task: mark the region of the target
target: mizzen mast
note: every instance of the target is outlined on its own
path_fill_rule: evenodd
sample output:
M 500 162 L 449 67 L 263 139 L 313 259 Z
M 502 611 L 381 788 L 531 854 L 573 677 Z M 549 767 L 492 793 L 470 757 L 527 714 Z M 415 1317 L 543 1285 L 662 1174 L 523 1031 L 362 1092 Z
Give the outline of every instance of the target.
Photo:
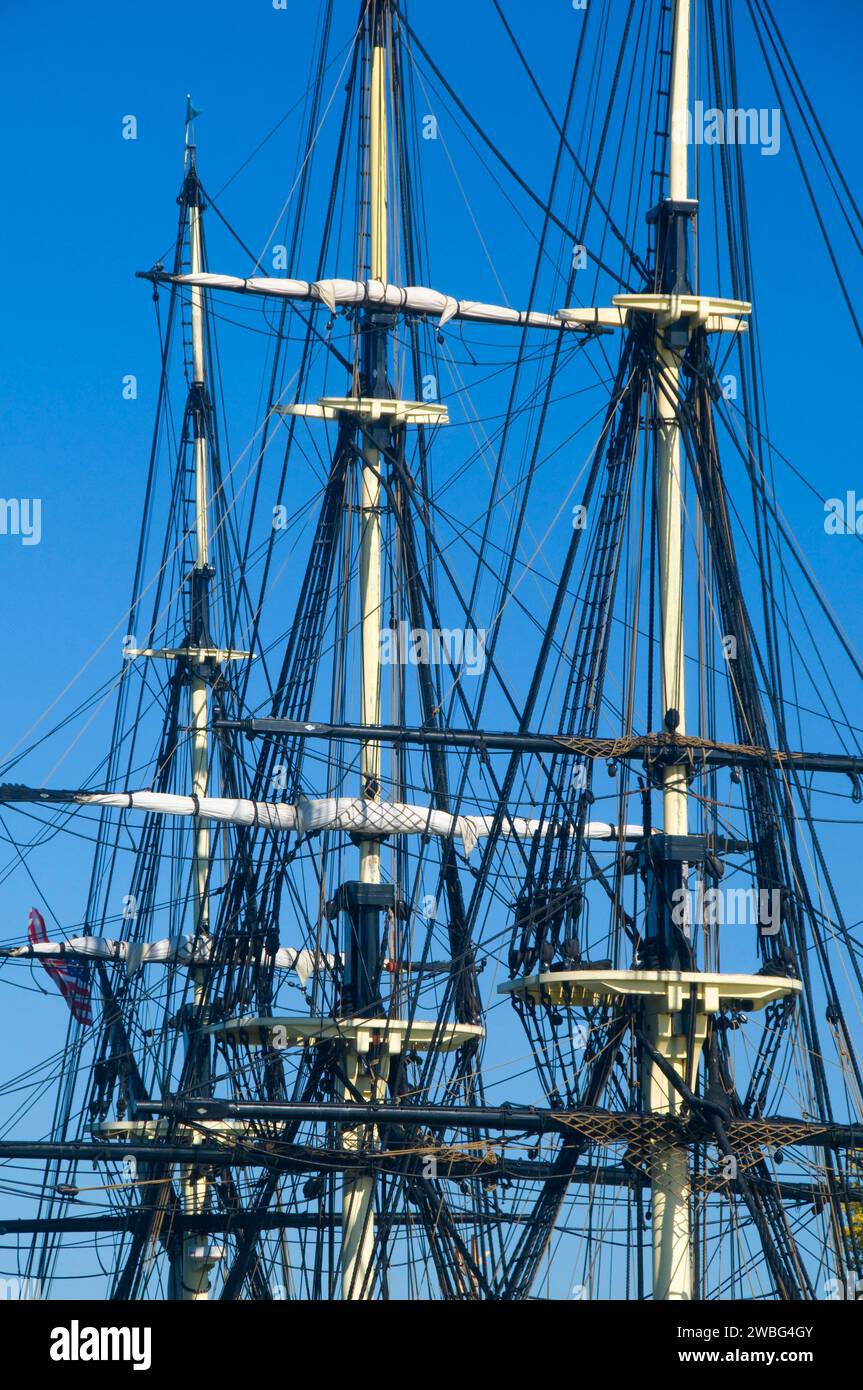
M 210 785 L 209 712 L 209 687 L 214 668 L 209 656 L 209 584 L 213 572 L 210 563 L 210 498 L 207 430 L 208 402 L 204 340 L 203 290 L 197 285 L 191 291 L 192 380 L 188 405 L 194 431 L 195 561 L 189 578 L 190 594 L 189 630 L 186 657 L 188 663 L 191 713 L 191 767 L 193 796 L 207 797 Z M 209 1296 L 210 1272 L 220 1252 L 188 1234 L 183 1236 L 180 1268 L 174 1270 L 175 1296 L 183 1301 L 206 1300 Z M 211 844 L 209 824 L 197 817 L 194 832 L 193 883 L 194 935 L 209 935 L 209 882 L 211 867 Z M 182 197 L 188 216 L 190 267 L 194 275 L 203 271 L 202 219 L 203 201 L 195 163 L 195 146 L 189 143 L 187 120 L 186 177 Z M 206 1209 L 207 1179 L 189 1165 L 181 1171 L 181 1195 L 184 1215 L 199 1216 Z M 206 971 L 192 966 L 193 1014 L 189 1025 L 195 1026 L 205 1000 Z M 201 1074 L 201 1066 L 208 1070 L 209 1051 L 203 1052 L 197 1040 L 189 1036 L 186 1049 L 193 1051 L 197 1082 L 209 1080 Z
M 210 587 L 213 576 L 210 527 L 211 497 L 209 441 L 211 406 L 207 375 L 204 289 L 195 283 L 190 290 L 191 376 L 186 407 L 186 429 L 191 431 L 194 477 L 194 558 L 188 577 L 188 625 L 186 639 L 182 647 L 133 651 L 129 656 L 180 662 L 189 686 L 191 725 L 191 787 L 194 798 L 207 799 L 211 785 L 211 754 L 209 736 L 211 686 L 222 664 L 247 657 L 249 653 L 223 650 L 214 645 L 210 630 Z M 209 970 L 194 962 L 189 968 L 192 994 L 181 1014 L 186 1043 L 184 1089 L 189 1096 L 210 1094 L 210 1041 L 203 1032 L 207 1003 Z M 185 1234 L 171 1268 L 172 1296 L 184 1302 L 209 1299 L 211 1270 L 222 1257 L 222 1248 L 203 1244 L 198 1236 Z M 191 275 L 200 276 L 204 270 L 202 218 L 205 204 L 197 172 L 195 144 L 189 140 L 189 128 L 196 111 L 187 98 L 185 174 L 179 202 L 185 213 Z M 195 941 L 210 937 L 210 881 L 212 866 L 211 831 L 206 817 L 195 816 L 191 892 Z M 180 1191 L 184 1216 L 202 1217 L 208 1205 L 208 1181 L 194 1165 L 181 1166 Z M 200 1143 L 204 1135 L 199 1131 L 191 1134 L 192 1145 Z

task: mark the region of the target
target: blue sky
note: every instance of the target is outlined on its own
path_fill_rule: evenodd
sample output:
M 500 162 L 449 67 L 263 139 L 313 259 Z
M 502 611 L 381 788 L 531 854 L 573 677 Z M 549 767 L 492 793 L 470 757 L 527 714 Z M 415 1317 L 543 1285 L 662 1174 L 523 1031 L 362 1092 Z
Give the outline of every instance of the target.
M 296 0 L 285 12 L 267 4 L 148 5 L 146 22 L 135 7 L 98 3 L 75 9 L 50 2 L 37 7 L 7 4 L 0 90 L 6 215 L 0 228 L 5 275 L 1 495 L 41 498 L 42 538 L 38 547 L 0 536 L 0 613 L 10 665 L 0 687 L 0 758 L 98 650 L 75 694 L 95 688 L 115 672 L 117 632 L 130 583 L 158 376 L 158 348 L 149 288 L 133 276 L 169 249 L 174 236 L 186 91 L 204 112 L 196 126 L 204 185 L 219 190 L 304 92 L 319 9 L 311 0 Z M 746 150 L 759 328 L 764 348 L 770 426 L 776 443 L 828 496 L 841 495 L 858 479 L 858 444 L 841 423 L 852 411 L 859 370 L 854 340 L 787 142 L 774 160 Z M 454 4 L 413 4 L 412 20 L 430 51 L 511 161 L 541 191 L 547 187 L 554 147 L 548 120 L 518 67 L 490 3 Z M 442 129 L 478 225 L 495 248 L 488 258 L 457 191 L 442 142 L 424 147 L 433 281 L 475 297 L 497 298 L 500 278 L 513 303 L 528 293 L 529 243 L 515 218 L 501 224 L 501 196 L 441 113 Z M 783 29 L 852 187 L 860 174 L 855 61 L 861 18 L 854 3 L 831 3 L 828 22 L 802 0 L 782 4 Z M 218 200 L 248 245 L 264 248 L 294 176 L 300 112 L 296 111 Z M 852 635 L 860 620 L 852 574 L 860 574 L 857 541 L 824 536 L 821 507 L 789 475 L 782 501 L 816 570 Z M 507 9 L 553 108 L 561 112 L 581 17 L 563 0 L 538 0 L 525 26 L 515 5 Z M 257 424 L 260 374 L 240 356 L 228 389 L 239 444 Z M 741 54 L 741 91 L 754 106 L 775 101 L 750 41 Z M 239 253 L 210 227 L 212 265 L 237 270 Z M 337 5 L 345 40 L 353 28 L 355 5 Z M 30 781 L 48 775 L 53 755 L 28 766 Z M 836 401 L 836 427 L 826 431 L 822 397 Z M 123 116 L 136 116 L 138 139 L 122 140 Z M 123 400 L 123 377 L 137 376 L 137 400 Z M 536 227 L 537 212 L 522 198 L 518 206 Z M 795 303 L 796 331 L 788 332 L 788 299 Z M 846 265 L 853 294 L 856 265 Z
M 5 214 L 0 232 L 4 268 L 2 493 L 42 498 L 43 538 L 39 548 L 0 543 L 0 613 L 17 674 L 0 688 L 0 729 L 18 737 L 113 626 L 128 583 L 157 379 L 157 349 L 148 288 L 133 277 L 172 243 L 185 95 L 190 90 L 205 114 L 198 123 L 201 169 L 208 187 L 221 187 L 304 89 L 317 4 L 301 0 L 278 12 L 268 3 L 149 4 L 147 8 L 99 3 L 73 7 L 49 1 L 36 7 L 8 2 L 4 7 L 2 110 Z M 799 185 L 789 150 L 758 164 L 765 189 L 752 188 L 755 263 L 764 304 L 760 310 L 778 444 L 797 448 L 797 460 L 840 488 L 854 483 L 856 443 L 840 432 L 827 444 L 800 411 L 801 400 L 829 388 L 839 402 L 850 400 L 857 369 L 810 211 L 797 205 Z M 428 47 L 515 164 L 542 186 L 551 151 L 548 122 L 514 65 L 490 3 L 453 4 L 414 5 L 413 19 Z M 855 66 L 861 20 L 858 6 L 835 0 L 827 18 L 804 0 L 782 4 L 783 28 L 853 187 L 860 168 Z M 282 204 L 293 166 L 298 125 L 291 119 L 225 195 L 225 210 L 252 245 L 263 244 Z M 538 0 L 518 30 L 552 104 L 561 107 L 578 17 L 564 0 Z M 479 296 L 495 294 L 486 263 L 475 243 L 437 236 L 434 258 L 441 279 Z M 817 318 L 817 341 L 789 335 L 777 312 L 785 294 L 803 295 L 803 313 Z M 494 249 L 514 299 L 525 275 L 499 242 Z M 479 224 L 498 206 L 483 182 L 470 186 Z M 760 66 L 751 58 L 751 88 L 756 105 L 770 101 Z M 138 376 L 138 401 L 123 401 L 120 386 L 127 372 Z M 138 117 L 138 141 L 121 139 L 121 120 L 129 112 Z M 341 7 L 346 36 L 356 7 L 346 1 Z M 496 70 L 507 79 L 504 101 Z
M 297 111 L 246 168 L 232 176 L 304 92 L 319 6 L 312 0 L 294 0 L 282 11 L 267 1 L 147 4 L 21 4 L 6 0 L 0 61 L 0 119 L 5 212 L 0 227 L 4 312 L 0 433 L 0 495 L 41 498 L 42 538 L 37 547 L 0 535 L 0 615 L 5 657 L 0 685 L 0 758 L 59 695 L 48 725 L 117 671 L 123 612 L 130 587 L 158 374 L 158 349 L 149 287 L 133 275 L 165 253 L 174 239 L 186 92 L 203 111 L 196 128 L 202 177 L 212 190 L 229 184 L 219 204 L 251 247 L 264 248 L 293 181 L 300 125 Z M 863 488 L 855 426 L 860 358 L 787 143 L 774 160 L 747 150 L 753 249 L 770 421 L 774 442 L 827 497 Z M 547 186 L 555 145 L 549 121 L 519 71 L 488 0 L 412 0 L 411 18 L 427 47 L 507 156 L 540 191 Z M 455 185 L 442 142 L 424 151 L 428 187 L 448 190 L 428 205 L 434 282 L 470 297 L 495 299 L 499 277 L 513 302 L 527 297 L 531 243 L 517 224 L 503 223 L 501 197 L 442 113 L 441 122 L 475 219 L 494 245 L 491 265 Z M 782 0 L 782 28 L 852 188 L 860 185 L 858 77 L 862 13 L 854 0 L 831 0 L 828 12 L 802 0 Z M 859 642 L 863 569 L 859 540 L 825 536 L 821 505 L 787 472 L 779 476 L 784 508 L 853 644 Z M 528 7 L 509 0 L 505 7 L 554 110 L 561 113 L 580 20 L 566 0 L 537 0 Z M 40 860 L 39 888 L 62 920 L 80 921 L 89 867 L 88 846 L 71 844 Z M 255 426 L 260 364 L 238 358 L 230 388 L 240 445 Z M 0 883 L 1 937 L 23 932 L 35 887 L 21 870 Z M 109 726 L 106 713 L 70 752 L 55 785 L 86 775 Z M 741 89 L 752 106 L 775 104 L 752 44 L 741 55 Z M 8 992 L 7 1040 L 27 1036 L 35 995 Z M 29 758 L 19 776 L 34 783 L 47 778 L 68 737 Z M 63 1036 L 59 1005 L 37 1001 L 51 1047 Z M 244 273 L 230 247 L 212 234 L 217 268 Z M 337 7 L 347 41 L 357 8 L 346 0 Z M 128 373 L 138 378 L 137 400 L 123 400 L 122 381 Z M 137 118 L 137 140 L 121 138 L 126 115 Z M 851 294 L 860 288 L 859 261 L 847 265 Z M 69 695 L 60 692 L 88 661 L 87 672 Z M 522 197 L 517 203 L 535 227 L 538 213 Z M 549 506 L 562 484 L 557 475 L 548 482 Z

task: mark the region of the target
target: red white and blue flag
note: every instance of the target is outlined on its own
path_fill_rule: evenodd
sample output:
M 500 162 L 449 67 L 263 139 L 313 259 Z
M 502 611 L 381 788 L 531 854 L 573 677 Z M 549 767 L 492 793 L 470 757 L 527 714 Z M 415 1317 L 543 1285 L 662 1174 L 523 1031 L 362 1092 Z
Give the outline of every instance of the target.
M 85 1025 L 92 1024 L 91 999 L 88 962 L 84 960 L 79 961 L 63 958 L 53 960 L 42 958 L 41 964 L 66 1001 L 73 1016 L 77 1021 Z M 37 909 L 31 908 L 29 915 L 28 937 L 32 944 L 43 944 L 49 941 L 44 919 Z

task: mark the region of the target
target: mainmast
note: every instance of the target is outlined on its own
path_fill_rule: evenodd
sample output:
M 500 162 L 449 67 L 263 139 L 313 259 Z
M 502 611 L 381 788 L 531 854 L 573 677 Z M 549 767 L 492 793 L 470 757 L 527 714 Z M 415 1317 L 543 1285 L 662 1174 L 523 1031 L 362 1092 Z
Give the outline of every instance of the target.
M 381 714 L 380 639 L 381 622 L 381 466 L 388 439 L 387 425 L 369 423 L 364 435 L 361 481 L 360 587 L 362 659 L 361 664 L 361 704 L 364 725 L 379 726 Z M 370 260 L 371 278 L 387 283 L 387 150 L 387 52 L 384 22 L 386 7 L 384 1 L 371 7 L 370 20 L 373 36 L 369 98 L 369 160 Z M 386 399 L 389 347 L 389 316 L 369 311 L 361 320 L 361 395 L 374 399 Z M 361 745 L 361 796 L 370 799 L 380 798 L 381 748 L 379 741 L 369 740 Z M 363 883 L 380 883 L 380 842 L 363 841 L 360 846 L 360 878 Z
M 639 1041 L 641 1105 L 654 1134 L 648 1148 L 652 1212 L 653 1299 L 685 1302 L 693 1297 L 690 1203 L 690 1153 L 687 1145 L 674 1136 L 673 1123 L 684 1115 L 697 1083 L 700 1054 L 709 1034 L 710 1019 L 726 1002 L 759 995 L 758 1008 L 795 992 L 800 984 L 785 978 L 735 976 L 698 971 L 691 941 L 677 924 L 671 906 L 686 902 L 690 867 L 707 868 L 707 839 L 689 832 L 687 763 L 683 759 L 663 762 L 661 776 L 663 821 L 661 833 L 646 832 L 639 852 L 645 891 L 644 929 L 634 969 L 554 971 L 511 981 L 500 988 L 518 998 L 539 996 L 548 1004 L 591 1008 L 603 1001 L 626 1011 Z M 741 332 L 751 304 L 695 294 L 689 279 L 689 239 L 697 203 L 689 198 L 688 167 L 691 0 L 674 0 L 668 106 L 668 193 L 647 215 L 656 228 L 657 258 L 653 284 L 643 293 L 615 295 L 613 304 L 655 349 L 650 373 L 656 445 L 657 546 L 659 558 L 663 717 L 665 733 L 685 735 L 684 558 L 681 403 L 681 366 L 695 332 Z M 585 310 L 562 310 L 564 321 L 581 321 Z
M 669 342 L 664 328 L 657 334 L 658 383 L 657 398 L 658 426 L 658 518 L 661 603 L 663 715 L 668 726 L 685 735 L 685 686 L 683 585 L 683 502 L 681 476 L 681 432 L 678 415 L 681 359 L 690 335 L 686 324 L 674 342 Z M 689 84 L 689 50 L 690 0 L 675 0 L 669 109 L 669 200 L 665 210 L 665 258 L 661 288 L 674 296 L 688 289 L 686 260 L 687 228 L 692 207 L 688 199 L 688 145 L 686 137 Z M 663 804 L 665 833 L 685 835 L 688 831 L 687 779 L 685 768 L 667 766 L 663 775 Z
M 660 574 L 663 716 L 667 728 L 685 735 L 685 666 L 683 584 L 683 506 L 679 412 L 681 359 L 691 335 L 686 320 L 670 329 L 661 326 L 657 334 L 657 461 L 658 543 Z M 689 220 L 687 119 L 690 70 L 690 0 L 675 0 L 668 111 L 669 193 L 657 246 L 664 255 L 660 287 L 673 296 L 691 288 L 687 282 L 686 250 Z M 692 1274 L 688 1148 L 670 1145 L 654 1151 L 652 1167 L 653 1298 L 683 1301 L 692 1299 Z M 687 837 L 689 828 L 687 767 L 666 765 L 662 777 L 663 823 L 666 836 Z M 674 1113 L 680 1102 L 669 1079 L 655 1060 L 643 1059 L 642 1085 L 645 1108 L 652 1113 Z M 654 963 L 667 970 L 678 962 L 662 955 Z M 664 1015 L 653 1015 L 657 1032 L 664 1027 Z M 679 865 L 685 889 L 688 865 Z M 654 879 L 652 892 L 660 890 Z
M 379 726 L 381 718 L 380 635 L 381 623 L 381 469 L 389 435 L 387 424 L 369 420 L 364 431 L 361 473 L 360 549 L 361 705 L 364 725 Z M 388 71 L 387 50 L 389 19 L 387 0 L 373 0 L 369 7 L 370 68 L 368 113 L 368 193 L 371 278 L 386 284 L 388 252 Z M 359 884 L 342 889 L 348 918 L 362 925 L 349 951 L 353 1014 L 382 1013 L 379 1001 L 380 909 L 386 906 L 381 884 L 380 840 L 370 839 L 359 844 Z M 342 1298 L 348 1300 L 369 1297 L 375 1239 L 373 1215 L 374 1177 L 345 1170 L 343 1191 Z M 371 311 L 362 316 L 360 330 L 360 396 L 383 399 L 388 395 L 389 316 Z M 368 1101 L 384 1099 L 386 1084 L 385 1052 L 377 1069 L 372 1059 L 362 1062 L 353 1039 L 347 1044 L 347 1100 L 358 1094 Z M 377 801 L 381 788 L 381 743 L 370 739 L 361 745 L 361 796 Z M 345 1133 L 345 1147 L 360 1148 L 373 1136 L 361 1129 Z

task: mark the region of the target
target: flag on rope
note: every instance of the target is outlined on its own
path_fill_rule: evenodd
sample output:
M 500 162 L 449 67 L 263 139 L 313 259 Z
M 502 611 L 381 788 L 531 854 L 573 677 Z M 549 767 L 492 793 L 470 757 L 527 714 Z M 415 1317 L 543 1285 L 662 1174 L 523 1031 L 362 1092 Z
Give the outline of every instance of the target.
M 88 962 L 84 961 L 61 959 L 56 960 L 42 959 L 43 967 L 66 1001 L 73 1016 L 77 1021 L 85 1025 L 92 1024 L 91 999 Z M 43 917 L 36 908 L 31 908 L 29 915 L 28 938 L 33 945 L 47 943 L 49 939 Z
M 187 95 L 186 119 L 185 123 L 187 126 L 198 116 L 202 114 L 201 110 L 194 105 L 190 94 Z

